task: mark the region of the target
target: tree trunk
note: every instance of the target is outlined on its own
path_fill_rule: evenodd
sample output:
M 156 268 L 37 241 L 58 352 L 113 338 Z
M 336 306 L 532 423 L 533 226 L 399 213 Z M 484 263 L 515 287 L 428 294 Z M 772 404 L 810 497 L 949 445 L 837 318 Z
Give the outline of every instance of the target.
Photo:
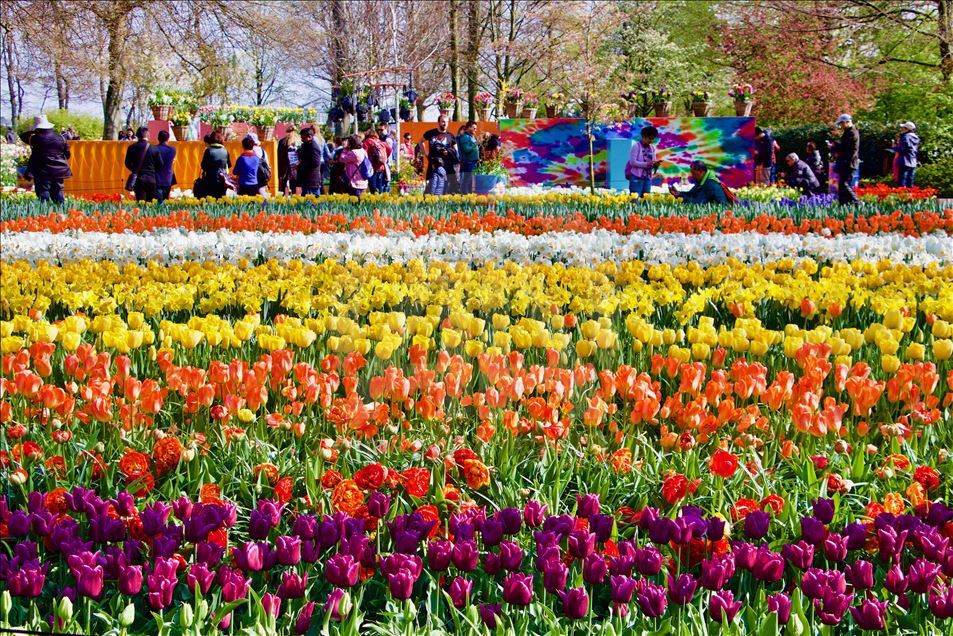
M 126 35 L 128 14 L 123 14 L 112 18 L 107 24 L 108 50 L 107 84 L 103 106 L 104 123 L 103 140 L 117 139 L 117 117 L 120 113 L 123 94 L 125 86 L 125 75 L 121 58 L 123 42 Z
M 953 76 L 953 0 L 937 0 L 938 10 L 938 31 L 940 58 L 940 70 L 944 83 L 949 85 Z
M 343 4 L 343 0 L 331 0 L 331 7 L 330 5 L 332 23 L 335 27 L 330 39 L 330 45 L 332 61 L 332 72 L 331 81 L 333 86 L 340 85 L 341 78 L 345 74 L 344 69 L 346 62 L 344 58 L 344 49 L 340 39 L 346 31 L 345 19 L 344 18 L 345 12 Z
M 22 109 L 22 92 L 17 90 L 19 83 L 16 60 L 16 53 L 14 44 L 12 31 L 8 30 L 4 30 L 2 34 L 2 47 L 3 61 L 6 73 L 11 113 L 11 123 L 14 127 L 17 125 Z
M 460 53 L 459 49 L 458 32 L 458 7 L 457 0 L 450 0 L 449 5 L 450 35 L 450 56 L 449 65 L 451 84 L 450 92 L 457 98 L 459 89 L 459 57 Z M 455 121 L 460 121 L 460 116 L 459 99 L 456 99 L 451 118 Z
M 468 117 L 473 121 L 476 111 L 476 105 L 475 98 L 477 93 L 479 77 L 479 68 L 478 61 L 480 38 L 479 24 L 481 8 L 480 0 L 470 0 L 468 7 L 468 36 L 466 64 Z
M 62 69 L 59 63 L 56 63 L 54 67 L 56 82 L 58 105 L 59 110 L 65 111 L 69 111 L 69 101 L 70 97 L 69 90 L 69 81 L 63 74 Z

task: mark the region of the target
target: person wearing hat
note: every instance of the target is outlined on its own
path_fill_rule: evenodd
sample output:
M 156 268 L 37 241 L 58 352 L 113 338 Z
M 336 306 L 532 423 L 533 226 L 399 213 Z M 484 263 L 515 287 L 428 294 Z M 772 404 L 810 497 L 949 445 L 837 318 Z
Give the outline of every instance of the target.
M 859 151 L 860 137 L 858 131 L 852 122 L 852 117 L 848 114 L 842 114 L 835 124 L 843 131 L 841 137 L 836 143 L 828 142 L 832 153 L 836 157 L 834 165 L 834 171 L 838 179 L 838 202 L 842 204 L 857 203 L 858 199 L 851 186 L 854 172 L 859 166 Z
M 785 179 L 786 183 L 791 187 L 800 189 L 803 194 L 807 195 L 815 193 L 819 191 L 819 182 L 816 176 L 810 167 L 805 161 L 801 160 L 797 154 L 792 152 L 786 156 L 785 161 L 788 167 Z
M 72 174 L 69 163 L 70 153 L 68 142 L 59 134 L 55 132 L 53 125 L 44 115 L 35 117 L 35 124 L 29 139 L 31 154 L 26 171 L 25 178 L 34 180 L 34 190 L 39 200 L 62 204 L 64 200 L 64 179 L 70 178 Z
M 907 121 L 901 125 L 901 133 L 899 141 L 898 161 L 899 165 L 899 185 L 902 187 L 913 187 L 916 169 L 918 165 L 917 156 L 920 140 L 919 136 L 915 133 L 916 127 L 912 121 Z

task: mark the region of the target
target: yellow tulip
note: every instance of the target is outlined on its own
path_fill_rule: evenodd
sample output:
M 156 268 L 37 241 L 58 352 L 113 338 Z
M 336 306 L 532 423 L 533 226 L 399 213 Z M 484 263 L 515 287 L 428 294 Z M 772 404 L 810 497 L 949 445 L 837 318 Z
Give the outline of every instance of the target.
M 697 342 L 691 345 L 691 354 L 693 359 L 698 360 L 706 360 L 710 357 L 711 349 L 707 344 Z
M 895 355 L 884 355 L 881 359 L 881 369 L 887 373 L 893 374 L 900 368 L 900 361 Z
M 890 309 L 884 314 L 883 325 L 889 329 L 900 329 L 903 323 L 903 317 L 899 310 L 895 309 Z
M 934 341 L 933 346 L 933 353 L 936 360 L 941 361 L 949 360 L 953 354 L 953 340 L 947 339 L 939 339 Z
M 577 355 L 581 358 L 587 358 L 592 356 L 597 349 L 597 345 L 593 342 L 589 340 L 581 340 L 576 343 L 575 350 Z
M 923 360 L 925 355 L 925 348 L 923 344 L 919 343 L 911 343 L 907 346 L 906 353 L 906 358 L 914 360 Z

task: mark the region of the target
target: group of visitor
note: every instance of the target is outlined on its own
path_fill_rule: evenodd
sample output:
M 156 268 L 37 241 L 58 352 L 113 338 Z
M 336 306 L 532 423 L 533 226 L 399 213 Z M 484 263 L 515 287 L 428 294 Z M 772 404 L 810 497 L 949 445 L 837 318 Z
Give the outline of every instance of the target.
M 460 127 L 457 136 L 450 132 L 448 119 L 445 114 L 438 117 L 437 127 L 426 132 L 421 143 L 427 142 L 426 192 L 432 195 L 457 194 L 471 194 L 475 192 L 476 168 L 481 160 L 494 159 L 499 151 L 499 137 L 495 135 L 488 135 L 481 142 L 477 140 L 477 124 L 473 121 L 468 121 Z M 422 170 L 424 153 L 421 144 L 417 145 L 414 156 L 418 169 Z

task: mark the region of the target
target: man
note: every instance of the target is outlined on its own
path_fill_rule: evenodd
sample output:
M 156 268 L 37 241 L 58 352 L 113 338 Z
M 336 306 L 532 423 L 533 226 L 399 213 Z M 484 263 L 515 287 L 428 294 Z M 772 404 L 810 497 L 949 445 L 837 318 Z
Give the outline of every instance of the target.
M 32 150 L 25 177 L 34 181 L 34 189 L 38 200 L 60 204 L 64 203 L 63 186 L 64 179 L 72 177 L 72 173 L 68 161 L 70 157 L 69 145 L 63 137 L 55 132 L 53 125 L 45 116 L 36 116 L 34 129 L 28 139 Z
M 455 168 L 458 161 L 455 136 L 448 130 L 448 117 L 444 115 L 439 115 L 437 128 L 427 131 L 422 138 L 427 142 L 429 147 L 427 173 L 427 193 L 438 196 L 448 193 L 448 181 L 451 173 L 455 174 Z
M 754 158 L 755 170 L 755 184 L 760 185 L 769 185 L 772 181 L 772 172 L 775 160 L 775 143 L 771 131 L 756 127 L 755 130 L 755 154 Z
M 301 130 L 301 145 L 298 150 L 298 161 L 297 184 L 301 189 L 301 194 L 319 196 L 321 192 L 322 180 L 322 151 L 314 137 L 314 128 L 308 127 Z
M 831 151 L 836 157 L 834 167 L 834 172 L 838 179 L 838 202 L 841 204 L 858 203 L 858 198 L 851 186 L 854 172 L 859 166 L 859 148 L 860 140 L 859 133 L 853 125 L 851 114 L 842 114 L 835 123 L 843 131 L 840 140 L 836 143 L 828 142 Z
M 369 180 L 369 190 L 372 194 L 390 192 L 389 184 L 390 178 L 389 163 L 391 150 L 389 145 L 385 142 L 380 140 L 377 133 L 373 130 L 368 130 L 365 134 L 362 145 L 370 161 L 374 173 Z
M 7 128 L 5 136 L 5 142 L 9 144 L 15 144 L 17 141 L 17 135 L 15 130 L 12 126 Z
M 901 135 L 899 141 L 899 186 L 908 188 L 913 187 L 915 174 L 918 163 L 917 156 L 920 140 L 919 136 L 915 133 L 916 127 L 912 121 L 908 121 L 901 125 Z
M 149 143 L 148 127 L 143 126 L 138 129 L 136 136 L 138 140 L 127 148 L 124 164 L 131 173 L 136 175 L 135 186 L 133 190 L 136 201 L 150 202 L 155 200 L 157 192 L 157 176 L 163 169 L 162 159 L 157 149 Z
M 789 186 L 800 189 L 802 193 L 806 195 L 815 193 L 819 191 L 820 187 L 819 181 L 814 173 L 806 162 L 800 159 L 796 153 L 789 153 L 785 159 L 786 163 L 789 168 L 786 175 L 785 181 Z
M 460 134 L 457 140 L 459 152 L 461 177 L 460 182 L 460 194 L 472 194 L 475 190 L 475 170 L 479 161 L 480 152 L 478 143 L 475 136 L 477 127 L 475 121 L 468 121 L 461 129 Z
M 703 162 L 695 159 L 690 166 L 691 177 L 695 184 L 691 190 L 683 193 L 678 191 L 670 184 L 669 191 L 672 195 L 681 199 L 686 203 L 698 204 L 727 203 L 727 198 L 724 188 L 720 182 Z
M 162 203 L 168 199 L 170 192 L 172 186 L 176 184 L 173 166 L 176 155 L 176 148 L 168 145 L 170 135 L 168 131 L 163 130 L 158 133 L 158 144 L 155 149 L 159 153 L 163 166 L 156 177 L 156 196 L 159 203 Z
M 390 163 L 394 163 L 396 154 L 398 149 L 398 144 L 396 138 L 391 134 L 388 123 L 379 122 L 377 126 L 377 132 L 379 140 L 386 144 L 390 149 L 389 155 L 390 159 Z

